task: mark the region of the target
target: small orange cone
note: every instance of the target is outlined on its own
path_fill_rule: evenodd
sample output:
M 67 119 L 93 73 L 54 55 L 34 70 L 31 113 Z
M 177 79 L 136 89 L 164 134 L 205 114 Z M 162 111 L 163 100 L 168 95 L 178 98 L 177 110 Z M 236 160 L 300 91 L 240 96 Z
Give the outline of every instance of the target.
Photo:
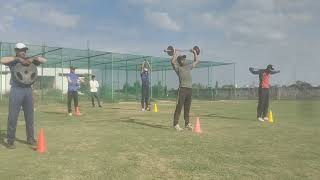
M 37 151 L 38 153 L 42 153 L 46 152 L 46 146 L 44 136 L 44 132 L 42 127 L 40 130 L 40 132 L 38 140 Z
M 200 118 L 198 116 L 197 118 L 194 130 L 194 132 L 198 134 L 202 133 L 200 122 Z
M 76 116 L 80 116 L 81 115 L 79 107 L 80 106 L 76 107 Z

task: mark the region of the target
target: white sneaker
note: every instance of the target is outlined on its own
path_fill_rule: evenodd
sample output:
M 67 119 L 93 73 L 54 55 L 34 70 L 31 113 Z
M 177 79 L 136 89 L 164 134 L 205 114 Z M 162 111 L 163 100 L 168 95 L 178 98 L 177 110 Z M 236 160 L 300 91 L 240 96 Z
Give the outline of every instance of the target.
M 72 116 L 72 113 L 70 113 L 67 115 Z
M 267 117 L 262 118 L 265 120 L 263 121 L 269 121 L 269 118 Z
M 145 110 L 146 109 L 142 108 L 141 111 L 144 112 Z
M 261 122 L 264 122 L 264 119 L 260 117 L 257 119 Z
M 179 124 L 178 124 L 173 127 L 177 130 L 175 131 L 182 131 L 183 130 L 179 125 Z

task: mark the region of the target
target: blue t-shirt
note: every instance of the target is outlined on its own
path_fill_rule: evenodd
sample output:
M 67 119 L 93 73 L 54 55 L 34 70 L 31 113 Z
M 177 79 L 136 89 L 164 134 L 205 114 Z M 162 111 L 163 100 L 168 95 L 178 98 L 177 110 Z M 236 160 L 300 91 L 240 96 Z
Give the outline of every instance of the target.
M 149 75 L 147 71 L 145 71 L 141 73 L 142 86 L 149 86 Z
M 77 74 L 73 73 L 70 73 L 66 76 L 71 80 L 71 84 L 68 80 L 68 91 L 77 91 L 80 87 L 80 85 L 78 81 L 79 77 Z

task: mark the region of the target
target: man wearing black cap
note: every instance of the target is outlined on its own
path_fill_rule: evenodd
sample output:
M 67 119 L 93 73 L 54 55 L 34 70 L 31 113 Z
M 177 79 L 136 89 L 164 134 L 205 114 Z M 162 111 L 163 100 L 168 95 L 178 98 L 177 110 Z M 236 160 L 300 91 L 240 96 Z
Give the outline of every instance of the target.
M 80 87 L 80 82 L 85 82 L 82 79 L 81 80 L 77 74 L 75 74 L 75 67 L 71 66 L 70 68 L 70 72 L 71 73 L 67 74 L 68 86 L 68 112 L 69 116 L 72 116 L 72 112 L 71 105 L 72 99 L 74 100 L 74 104 L 75 110 L 78 106 L 78 91 Z
M 185 129 L 192 130 L 193 128 L 189 121 L 189 114 L 191 105 L 192 95 L 192 80 L 191 71 L 199 62 L 198 56 L 195 50 L 191 49 L 193 50 L 189 50 L 193 53 L 194 59 L 194 60 L 192 64 L 187 63 L 186 60 L 186 55 L 179 55 L 178 57 L 175 50 L 171 61 L 171 63 L 173 68 L 177 74 L 179 79 L 179 83 L 178 96 L 177 103 L 174 115 L 173 127 L 178 131 L 184 130 L 180 127 L 178 122 L 182 108 L 183 106 L 184 108 Z
M 141 78 L 142 84 L 141 91 L 142 89 L 141 96 L 141 103 L 142 111 L 150 110 L 149 105 L 149 70 L 146 65 L 147 61 L 146 61 L 142 64 L 141 71 Z
M 258 92 L 259 100 L 258 98 L 257 116 L 258 120 L 262 122 L 268 120 L 267 114 L 268 114 L 269 101 L 269 97 L 270 79 L 270 74 L 273 74 L 280 73 L 280 71 L 275 71 L 272 65 L 270 65 L 272 64 L 268 65 L 266 69 L 255 69 L 251 67 L 250 66 L 249 71 L 253 74 L 258 74 L 259 76 L 259 87 Z
M 1 58 L 1 63 L 5 65 L 9 66 L 11 73 L 11 77 L 10 84 L 11 86 L 9 98 L 9 107 L 7 129 L 7 146 L 10 150 L 15 148 L 15 138 L 17 122 L 19 114 L 21 107 L 23 108 L 26 125 L 27 143 L 35 147 L 36 143 L 34 136 L 34 108 L 32 91 L 31 84 L 23 84 L 16 80 L 13 75 L 14 71 L 16 65 L 20 63 L 27 66 L 31 64 L 39 65 L 48 61 L 42 57 L 28 57 L 26 56 L 28 48 L 25 44 L 21 43 L 16 43 L 15 50 L 16 56 L 9 57 L 5 57 Z

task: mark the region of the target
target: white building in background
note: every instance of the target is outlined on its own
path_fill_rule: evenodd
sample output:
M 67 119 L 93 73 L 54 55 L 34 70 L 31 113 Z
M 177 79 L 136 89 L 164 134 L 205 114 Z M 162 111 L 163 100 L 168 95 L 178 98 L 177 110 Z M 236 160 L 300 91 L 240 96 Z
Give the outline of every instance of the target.
M 62 90 L 65 95 L 67 93 L 68 83 L 67 78 L 64 76 L 60 76 L 63 74 L 67 74 L 71 71 L 70 70 L 69 68 L 43 68 L 43 76 L 49 77 L 53 77 L 54 79 L 53 83 L 53 88 L 56 89 Z M 8 66 L 1 65 L 1 69 L 0 88 L 0 93 L 3 94 L 8 93 L 10 90 L 10 82 L 11 74 Z M 88 74 L 88 69 L 76 69 L 76 73 L 80 76 Z M 42 68 L 38 66 L 38 78 L 42 76 Z M 93 71 L 89 70 L 89 74 L 93 73 L 91 72 Z

